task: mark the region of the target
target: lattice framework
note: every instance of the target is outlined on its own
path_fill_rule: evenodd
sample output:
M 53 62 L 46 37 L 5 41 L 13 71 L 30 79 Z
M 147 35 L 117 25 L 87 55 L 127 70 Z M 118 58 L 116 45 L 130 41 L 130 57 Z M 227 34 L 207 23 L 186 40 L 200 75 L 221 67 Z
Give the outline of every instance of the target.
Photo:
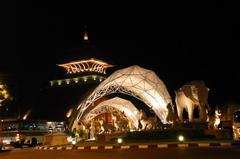
M 164 124 L 168 123 L 167 118 L 168 112 L 167 105 L 172 102 L 169 94 L 166 87 L 156 74 L 151 70 L 145 69 L 137 65 L 134 65 L 129 67 L 115 71 L 115 72 L 101 83 L 99 85 L 77 108 L 77 115 L 74 119 L 73 125 L 82 119 L 82 116 L 88 107 L 95 101 L 104 96 L 115 93 L 121 93 L 129 95 L 134 97 L 142 101 L 153 110 L 158 117 L 162 122 Z
M 100 103 L 96 106 L 89 112 L 83 116 L 82 120 L 84 123 L 88 123 L 97 116 L 104 113 L 118 111 L 122 112 L 127 118 L 129 122 L 133 123 L 133 124 L 137 129 L 138 123 L 138 116 L 139 112 L 137 108 L 129 101 L 128 100 L 117 97 L 114 97 L 114 98 L 104 101 Z

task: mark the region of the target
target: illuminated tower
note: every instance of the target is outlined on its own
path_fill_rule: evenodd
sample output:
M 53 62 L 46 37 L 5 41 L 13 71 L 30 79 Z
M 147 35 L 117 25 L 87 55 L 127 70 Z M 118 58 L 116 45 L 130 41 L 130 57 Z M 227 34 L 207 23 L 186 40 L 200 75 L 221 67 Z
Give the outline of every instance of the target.
M 75 84 L 94 83 L 98 83 L 102 81 L 106 78 L 107 74 L 107 69 L 111 67 L 113 67 L 113 65 L 109 64 L 106 62 L 95 57 L 92 57 L 92 52 L 94 52 L 96 56 L 96 53 L 97 55 L 95 48 L 90 45 L 90 41 L 89 38 L 88 33 L 85 28 L 85 31 L 83 32 L 82 47 L 79 49 L 74 49 L 75 53 L 79 54 L 75 56 L 78 56 L 82 54 L 83 56 L 79 58 L 78 57 L 74 57 L 70 60 L 66 62 L 56 65 L 62 68 L 66 71 L 65 78 L 50 80 L 50 85 L 51 87 L 55 86 L 63 86 Z
M 62 50 L 58 55 L 55 62 L 56 63 L 55 67 L 51 68 L 51 73 L 49 73 L 50 77 L 47 82 L 41 90 L 34 115 L 35 119 L 42 119 L 60 121 L 66 120 L 69 116 L 67 112 L 72 112 L 69 110 L 79 104 L 82 99 L 93 89 L 108 77 L 111 72 L 110 68 L 113 68 L 113 65 L 109 64 L 111 60 L 107 58 L 110 57 L 109 52 L 103 51 L 95 46 L 90 40 L 92 36 L 89 35 L 92 35 L 85 30 L 82 33 L 82 37 L 80 47 L 78 42 L 77 46 L 71 47 L 67 49 Z M 53 115 L 46 115 L 48 114 L 55 114 Z

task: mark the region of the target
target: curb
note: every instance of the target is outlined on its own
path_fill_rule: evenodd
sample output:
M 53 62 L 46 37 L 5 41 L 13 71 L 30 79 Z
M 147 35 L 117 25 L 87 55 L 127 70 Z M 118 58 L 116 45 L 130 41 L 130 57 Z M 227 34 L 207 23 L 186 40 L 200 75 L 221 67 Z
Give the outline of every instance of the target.
M 187 144 L 181 143 L 179 144 L 149 144 L 131 145 L 122 145 L 104 146 L 41 146 L 35 147 L 35 149 L 40 150 L 102 150 L 121 149 L 140 149 L 157 148 L 176 148 L 181 147 L 185 148 L 190 147 L 225 147 L 236 146 L 240 146 L 240 143 L 191 143 Z

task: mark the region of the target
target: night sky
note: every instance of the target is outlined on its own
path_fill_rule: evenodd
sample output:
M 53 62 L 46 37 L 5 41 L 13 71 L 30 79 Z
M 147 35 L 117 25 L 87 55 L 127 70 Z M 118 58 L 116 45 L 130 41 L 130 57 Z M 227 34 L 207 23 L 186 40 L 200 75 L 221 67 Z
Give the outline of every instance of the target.
M 220 1 L 204 3 L 196 2 L 169 2 L 135 3 L 131 4 L 120 1 L 119 2 L 111 1 L 93 1 L 89 1 L 80 3 L 66 1 L 60 2 L 38 1 L 10 2 L 5 8 L 3 20 L 4 45 L 1 51 L 1 57 L 0 70 L 2 73 L 2 77 L 8 81 L 12 92 L 14 94 L 20 109 L 28 109 L 37 105 L 39 92 L 46 82 L 54 77 L 56 69 L 56 64 L 65 57 L 71 56 L 67 50 L 79 47 L 81 43 L 82 34 L 85 25 L 90 35 L 90 39 L 95 46 L 102 51 L 96 55 L 108 60 L 118 68 L 122 68 L 136 64 L 145 68 L 155 71 L 159 77 L 166 85 L 172 97 L 174 97 L 174 91 L 188 81 L 195 80 L 203 80 L 210 89 L 209 96 L 209 102 L 211 106 L 219 105 L 223 105 L 227 103 L 240 103 L 240 80 L 239 59 L 238 55 L 240 51 L 239 10 L 236 5 L 228 2 Z

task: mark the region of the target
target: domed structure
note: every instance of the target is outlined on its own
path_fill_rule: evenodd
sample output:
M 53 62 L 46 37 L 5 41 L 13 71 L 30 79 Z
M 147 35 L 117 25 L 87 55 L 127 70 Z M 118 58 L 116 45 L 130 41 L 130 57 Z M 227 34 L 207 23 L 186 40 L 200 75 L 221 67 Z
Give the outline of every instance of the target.
M 121 93 L 129 95 L 134 97 L 144 102 L 148 107 L 154 111 L 154 112 L 162 122 L 164 124 L 168 123 L 167 120 L 168 111 L 167 106 L 168 104 L 173 103 L 167 89 L 163 82 L 159 78 L 153 71 L 141 67 L 137 65 L 134 65 L 129 67 L 122 69 L 116 71 L 105 80 L 97 86 L 93 92 L 77 107 L 77 113 L 72 118 L 72 122 L 70 126 L 74 127 L 75 124 L 82 120 L 85 112 L 91 105 L 95 101 L 103 97 L 113 93 Z

